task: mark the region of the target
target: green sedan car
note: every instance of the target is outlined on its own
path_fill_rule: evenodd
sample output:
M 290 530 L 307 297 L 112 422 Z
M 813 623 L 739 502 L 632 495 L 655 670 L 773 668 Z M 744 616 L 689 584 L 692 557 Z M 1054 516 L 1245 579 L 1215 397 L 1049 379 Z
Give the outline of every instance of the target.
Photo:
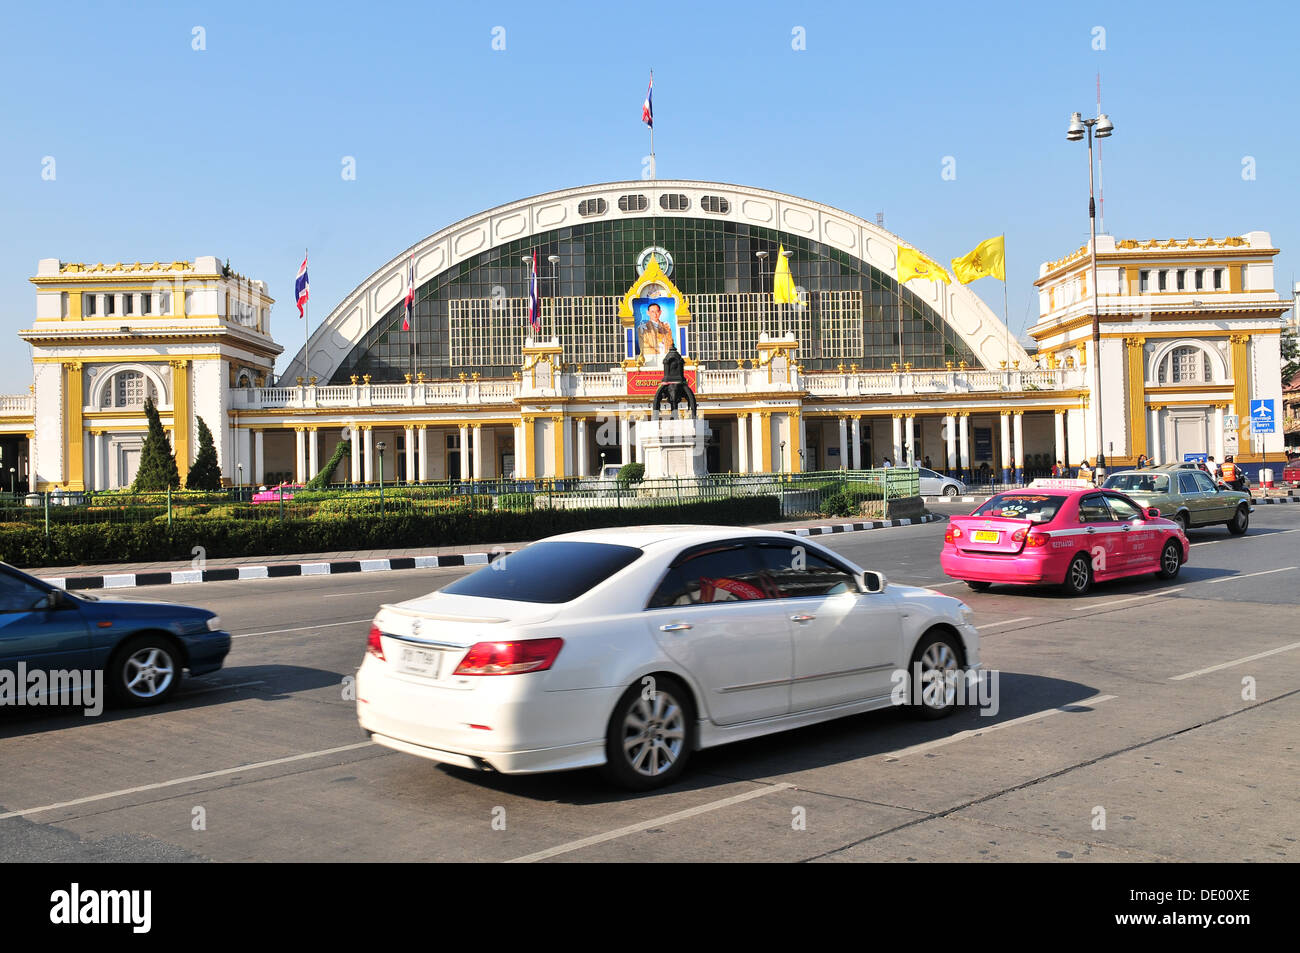
M 1177 464 L 1146 469 L 1120 471 L 1109 476 L 1104 487 L 1123 492 L 1144 508 L 1156 507 L 1162 517 L 1177 520 L 1185 532 L 1190 528 L 1221 524 L 1226 525 L 1231 534 L 1240 535 L 1247 532 L 1253 506 L 1250 494 L 1219 487 L 1213 479 L 1202 470 Z

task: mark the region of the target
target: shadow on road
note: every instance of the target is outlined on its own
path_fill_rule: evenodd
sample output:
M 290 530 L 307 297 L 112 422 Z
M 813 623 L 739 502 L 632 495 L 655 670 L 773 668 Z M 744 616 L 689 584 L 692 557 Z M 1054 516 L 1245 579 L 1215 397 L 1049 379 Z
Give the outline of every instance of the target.
M 663 791 L 705 790 L 739 780 L 779 779 L 783 775 L 885 755 L 902 748 L 942 739 L 961 732 L 983 730 L 1023 716 L 1066 707 L 1065 717 L 1076 717 L 1092 710 L 1076 704 L 1098 694 L 1095 688 L 1075 682 L 1021 673 L 1001 672 L 995 683 L 996 714 L 987 716 L 968 706 L 947 718 L 931 721 L 915 719 L 898 706 L 847 717 L 803 728 L 695 752 L 681 781 Z M 635 794 L 615 788 L 596 770 L 540 775 L 500 775 L 441 765 L 435 769 L 475 786 L 519 797 L 566 804 L 589 805 L 654 798 L 658 792 Z
M 0 705 L 0 739 L 63 730 L 80 726 L 141 718 L 229 703 L 234 698 L 254 692 L 262 702 L 282 700 L 299 693 L 330 687 L 341 690 L 344 676 L 339 673 L 299 666 L 269 664 L 226 668 L 212 675 L 195 678 L 186 677 L 173 697 L 162 705 L 131 708 L 117 707 L 106 701 L 100 714 L 87 716 L 83 705 Z

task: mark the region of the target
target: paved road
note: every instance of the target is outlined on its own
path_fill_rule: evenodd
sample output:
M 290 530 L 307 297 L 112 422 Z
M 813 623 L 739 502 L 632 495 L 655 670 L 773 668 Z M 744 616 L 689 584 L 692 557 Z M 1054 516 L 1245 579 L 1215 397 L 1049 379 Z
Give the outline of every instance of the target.
M 985 664 L 999 672 L 999 711 L 990 717 L 971 710 L 941 722 L 917 722 L 892 709 L 698 753 L 683 784 L 639 797 L 610 789 L 595 772 L 507 778 L 447 768 L 367 743 L 342 686 L 360 660 L 368 621 L 378 605 L 438 588 L 464 570 L 427 570 L 132 590 L 131 597 L 192 601 L 218 611 L 236 639 L 225 670 L 187 683 L 179 699 L 156 711 L 106 714 L 96 720 L 32 709 L 0 712 L 0 860 L 560 860 L 990 860 L 1295 860 L 1300 724 L 1300 506 L 1259 508 L 1248 536 L 1230 538 L 1223 529 L 1193 531 L 1193 558 L 1173 585 L 1150 579 L 1101 586 L 1083 600 L 999 587 L 979 595 L 944 578 L 936 561 L 944 523 L 824 538 L 823 542 L 898 582 L 929 584 L 966 599 L 978 612 Z

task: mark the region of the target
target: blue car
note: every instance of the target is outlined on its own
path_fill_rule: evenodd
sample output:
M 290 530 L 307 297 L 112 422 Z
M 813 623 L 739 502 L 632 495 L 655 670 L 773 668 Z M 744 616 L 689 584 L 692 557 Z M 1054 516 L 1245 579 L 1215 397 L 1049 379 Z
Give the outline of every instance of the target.
M 173 696 L 186 669 L 193 677 L 219 670 L 231 646 L 231 636 L 220 628 L 220 618 L 212 611 L 190 606 L 100 598 L 90 594 L 67 592 L 0 562 L 0 683 L 19 684 L 25 692 L 68 683 L 55 677 L 64 673 L 101 673 L 108 698 L 122 706 L 156 705 Z

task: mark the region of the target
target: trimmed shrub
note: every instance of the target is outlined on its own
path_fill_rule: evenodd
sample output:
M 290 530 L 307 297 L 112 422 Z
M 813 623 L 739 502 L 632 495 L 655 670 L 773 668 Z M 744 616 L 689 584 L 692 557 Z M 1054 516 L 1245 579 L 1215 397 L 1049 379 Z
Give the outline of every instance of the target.
M 208 557 L 273 555 L 371 548 L 397 548 L 527 541 L 584 529 L 665 523 L 711 523 L 727 525 L 773 522 L 781 518 L 779 496 L 756 496 L 672 506 L 626 506 L 621 508 L 490 510 L 455 508 L 430 513 L 386 511 L 385 516 L 327 515 L 279 520 L 273 511 L 241 519 L 202 517 L 174 518 L 170 531 L 165 520 L 125 523 L 75 523 L 51 525 L 48 540 L 41 524 L 0 529 L 0 560 L 25 568 L 88 563 L 189 560 L 194 546 L 203 546 Z
M 186 480 L 186 485 L 188 489 L 213 491 L 221 489 L 221 475 L 212 433 L 201 416 L 196 418 L 198 435 L 198 448 L 194 463 L 190 468 Z
M 618 472 L 616 479 L 621 485 L 626 486 L 635 483 L 641 483 L 644 479 L 645 468 L 643 463 L 631 462 L 622 466 Z
M 131 489 L 135 491 L 156 491 L 179 487 L 180 479 L 176 461 L 152 398 L 146 397 L 144 409 L 148 422 L 148 431 L 142 447 L 138 470 Z

